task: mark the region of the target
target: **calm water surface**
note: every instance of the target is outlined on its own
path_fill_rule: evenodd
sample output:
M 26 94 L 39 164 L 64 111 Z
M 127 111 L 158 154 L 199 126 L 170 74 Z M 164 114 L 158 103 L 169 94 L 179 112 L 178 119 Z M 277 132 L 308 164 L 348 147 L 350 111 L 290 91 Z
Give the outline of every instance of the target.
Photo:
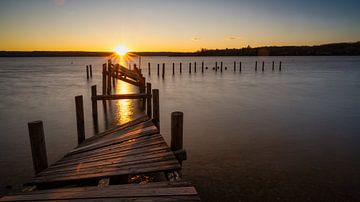
M 150 77 L 146 68 L 142 70 L 154 88 L 160 88 L 161 128 L 166 140 L 170 142 L 170 112 L 178 110 L 183 111 L 185 115 L 184 126 L 184 144 L 188 154 L 188 160 L 184 162 L 183 176 L 194 183 L 204 201 L 360 201 L 360 57 L 188 57 L 142 57 L 142 67 L 150 61 L 152 68 Z M 91 85 L 97 84 L 101 92 L 101 65 L 107 58 L 67 58 L 0 58 L 0 189 L 2 193 L 15 189 L 33 175 L 29 141 L 27 129 L 27 122 L 40 119 L 44 121 L 48 158 L 51 163 L 62 157 L 67 151 L 76 146 L 76 126 L 74 104 L 74 95 L 84 95 L 86 119 L 86 130 L 88 138 L 94 134 L 91 117 L 90 90 Z M 104 113 L 102 105 L 99 105 L 100 130 L 134 119 L 140 114 L 135 101 L 123 100 L 112 102 Z M 156 63 L 166 63 L 166 75 L 164 80 L 156 75 Z M 129 85 L 117 83 L 116 93 L 136 92 L 135 88 Z M 222 73 L 212 71 L 215 61 L 222 61 L 228 69 Z M 94 71 L 93 79 L 86 81 L 85 64 L 92 64 Z M 271 71 L 271 63 L 274 59 L 277 70 L 279 60 L 283 61 L 283 71 Z M 197 61 L 197 73 L 188 74 L 188 63 Z M 233 61 L 242 61 L 242 72 L 233 72 Z M 172 76 L 171 63 L 176 61 L 176 75 Z M 201 74 L 201 61 L 210 68 Z M 178 62 L 183 62 L 183 74 L 178 73 Z M 254 73 L 254 62 L 258 60 L 258 72 Z M 265 61 L 265 71 L 261 72 L 261 61 Z

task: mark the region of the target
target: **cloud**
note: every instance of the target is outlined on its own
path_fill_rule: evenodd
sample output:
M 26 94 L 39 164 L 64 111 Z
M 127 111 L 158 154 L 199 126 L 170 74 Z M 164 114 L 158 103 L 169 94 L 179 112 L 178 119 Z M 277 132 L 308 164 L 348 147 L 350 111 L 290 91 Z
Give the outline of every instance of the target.
M 199 37 L 194 37 L 190 40 L 194 41 L 198 41 L 202 39 Z
M 227 39 L 225 40 L 236 40 L 241 38 L 237 36 L 229 36 L 225 38 Z
M 51 2 L 57 6 L 61 6 L 65 4 L 65 0 L 51 0 Z

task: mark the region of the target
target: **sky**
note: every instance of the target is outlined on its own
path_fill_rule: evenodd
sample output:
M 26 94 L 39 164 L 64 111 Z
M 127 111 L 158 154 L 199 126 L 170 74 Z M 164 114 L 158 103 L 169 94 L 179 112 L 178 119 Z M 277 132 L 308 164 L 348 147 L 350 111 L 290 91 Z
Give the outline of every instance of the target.
M 118 45 L 124 45 L 133 51 L 196 51 L 202 48 L 210 49 L 233 48 L 265 46 L 300 45 L 315 45 L 328 43 L 360 41 L 360 0 L 210 0 L 0 0 L 0 50 L 15 51 L 49 50 L 54 51 L 112 51 Z

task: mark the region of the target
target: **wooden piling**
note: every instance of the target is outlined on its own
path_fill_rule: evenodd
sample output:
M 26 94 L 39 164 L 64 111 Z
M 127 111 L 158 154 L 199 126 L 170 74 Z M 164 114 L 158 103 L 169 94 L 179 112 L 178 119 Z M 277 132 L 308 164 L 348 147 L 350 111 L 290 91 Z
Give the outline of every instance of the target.
M 196 62 L 194 62 L 194 73 L 196 73 Z
M 162 68 L 162 78 L 166 77 L 165 76 L 165 63 L 163 63 Z
M 146 83 L 146 87 L 147 99 L 146 98 L 147 106 L 147 113 L 148 117 L 150 117 L 151 119 L 152 115 L 152 106 L 151 99 L 152 101 L 151 97 L 152 99 L 151 93 L 152 89 L 151 88 L 151 83 Z
M 43 125 L 42 121 L 35 121 L 33 122 L 29 122 L 28 125 L 29 134 L 31 147 L 32 157 L 34 170 L 36 174 L 42 171 L 48 167 L 48 163 L 47 156 L 45 140 L 44 133 Z
M 159 77 L 159 73 L 160 69 L 159 71 L 160 67 L 160 64 L 157 64 L 157 74 Z
M 81 144 L 85 139 L 85 135 L 84 118 L 83 101 L 83 97 L 81 94 L 80 96 L 76 96 L 75 99 L 76 112 L 77 128 L 78 140 L 78 144 Z
M 175 63 L 172 63 L 172 73 L 174 76 L 175 72 Z
M 257 71 L 257 60 L 255 63 L 255 71 Z
M 280 60 L 279 67 L 279 71 L 282 71 L 282 62 Z
M 102 94 L 105 95 L 106 93 L 106 87 L 107 89 L 106 84 L 107 86 L 106 80 L 107 76 L 106 69 L 107 68 L 106 63 L 103 64 L 102 75 Z
M 96 85 L 93 85 L 91 88 L 91 94 L 92 108 L 92 112 L 94 123 L 97 124 L 98 122 L 98 117 L 97 102 L 96 98 L 97 94 L 97 89 Z M 111 87 L 111 82 L 110 85 Z
M 222 73 L 223 69 L 223 62 L 221 62 L 220 65 L 220 70 Z
M 138 63 L 139 67 L 139 71 L 141 68 L 141 56 L 139 56 L 139 65 Z
M 262 72 L 264 72 L 264 60 L 262 63 Z
M 272 61 L 272 71 L 274 71 L 274 61 Z
M 174 151 L 180 150 L 183 149 L 183 112 L 177 111 L 171 113 L 171 150 Z
M 159 97 L 159 91 L 158 89 L 154 89 L 152 90 L 153 94 L 153 121 L 156 127 L 160 130 L 160 114 Z
M 107 80 L 107 94 L 110 95 L 111 93 L 111 89 L 112 89 L 111 85 L 112 73 L 111 60 L 108 60 L 108 66 L 107 77 L 108 75 Z
M 189 74 L 191 74 L 191 61 L 189 64 Z
M 236 61 L 234 61 L 234 72 L 236 72 Z
M 89 65 L 90 71 L 90 78 L 92 78 L 92 65 Z
M 180 61 L 180 71 L 179 69 L 181 75 L 182 71 L 182 63 Z
M 202 62 L 202 74 L 204 71 L 204 62 Z
M 87 64 L 86 66 L 86 71 L 87 79 L 89 79 L 89 68 Z
M 215 70 L 217 73 L 218 66 L 216 61 L 215 64 Z
M 242 70 L 242 62 L 240 60 L 239 65 L 239 72 L 243 71 Z
M 150 62 L 148 62 L 148 75 L 151 75 L 150 64 Z

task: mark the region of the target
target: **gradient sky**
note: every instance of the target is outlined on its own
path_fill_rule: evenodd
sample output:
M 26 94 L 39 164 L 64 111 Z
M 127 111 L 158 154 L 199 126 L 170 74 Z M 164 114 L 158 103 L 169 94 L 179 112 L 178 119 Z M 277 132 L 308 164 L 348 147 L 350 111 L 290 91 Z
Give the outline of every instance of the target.
M 194 51 L 204 48 L 238 48 L 246 46 L 281 45 L 312 45 L 336 42 L 352 42 L 360 40 L 360 0 L 354 0 L 212 0 L 0 0 L 0 50 L 69 50 L 92 51 L 112 51 L 117 44 L 124 44 L 134 51 Z

